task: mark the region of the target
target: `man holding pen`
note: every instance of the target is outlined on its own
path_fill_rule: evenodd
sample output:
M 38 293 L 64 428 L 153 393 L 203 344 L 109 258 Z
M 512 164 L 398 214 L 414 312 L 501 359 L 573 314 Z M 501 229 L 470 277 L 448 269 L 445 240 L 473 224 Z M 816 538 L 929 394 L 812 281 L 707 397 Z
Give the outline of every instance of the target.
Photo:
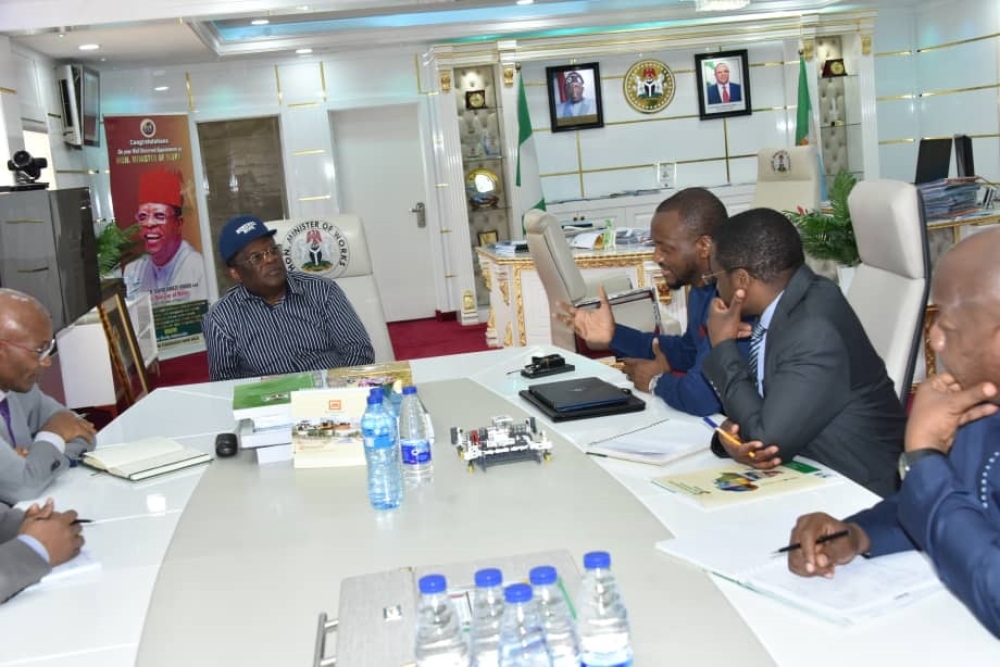
M 34 505 L 25 512 L 0 504 L 0 602 L 4 602 L 26 587 L 37 582 L 54 567 L 68 561 L 79 554 L 84 541 L 81 531 L 81 523 L 75 511 L 55 512 L 51 499 L 43 506 Z
M 716 279 L 720 297 L 713 302 L 708 318 L 708 331 L 712 347 L 703 364 L 703 373 L 718 394 L 730 423 L 722 428 L 735 437 L 715 438 L 713 452 L 765 470 L 802 453 L 885 497 L 896 489 L 896 461 L 902 449 L 905 415 L 883 363 L 869 341 L 854 312 L 835 283 L 816 275 L 805 265 L 801 239 L 794 225 L 782 214 L 769 209 L 753 209 L 734 216 L 715 233 L 711 273 Z M 749 361 L 737 350 L 736 340 L 750 337 Z M 746 315 L 759 316 L 753 329 L 741 320 Z
M 858 556 L 873 557 L 917 548 L 927 553 L 943 583 L 959 598 L 991 633 L 1000 638 L 1000 393 L 1000 268 L 995 261 L 1000 251 L 1000 229 L 978 233 L 952 248 L 937 265 L 932 282 L 932 298 L 940 311 L 929 333 L 929 342 L 949 372 L 923 381 L 914 399 L 905 435 L 905 452 L 900 458 L 901 490 L 873 507 L 841 521 L 820 512 L 799 517 L 790 540 L 802 546 L 789 552 L 789 569 L 803 576 L 835 577 L 836 568 Z M 823 540 L 826 535 L 847 531 L 843 538 Z

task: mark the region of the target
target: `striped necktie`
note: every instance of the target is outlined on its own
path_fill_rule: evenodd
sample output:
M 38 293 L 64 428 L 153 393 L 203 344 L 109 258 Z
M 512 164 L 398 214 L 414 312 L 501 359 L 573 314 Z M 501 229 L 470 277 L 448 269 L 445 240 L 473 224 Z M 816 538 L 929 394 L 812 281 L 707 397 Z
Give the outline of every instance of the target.
M 0 401 L 0 415 L 2 415 L 6 426 L 7 434 L 9 437 L 9 442 L 12 447 L 16 447 L 12 426 L 9 403 L 6 397 Z
M 760 320 L 754 325 L 750 339 L 749 354 L 749 361 L 750 373 L 755 382 L 761 379 L 757 375 L 760 348 L 767 330 Z

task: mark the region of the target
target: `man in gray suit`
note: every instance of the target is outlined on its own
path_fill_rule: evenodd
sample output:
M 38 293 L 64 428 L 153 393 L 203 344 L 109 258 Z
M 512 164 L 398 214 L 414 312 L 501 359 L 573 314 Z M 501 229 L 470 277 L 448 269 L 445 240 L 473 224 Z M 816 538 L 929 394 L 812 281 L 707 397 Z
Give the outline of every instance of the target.
M 65 408 L 38 388 L 37 381 L 42 372 L 51 364 L 51 354 L 55 345 L 50 317 L 41 304 L 31 296 L 9 289 L 0 289 L 0 501 L 11 503 L 37 497 L 48 484 L 70 466 L 70 459 L 74 459 L 93 446 L 95 429 L 93 425 Z
M 707 325 L 712 348 L 704 363 L 702 371 L 719 396 L 728 419 L 727 430 L 742 437 L 743 445 L 713 441 L 713 451 L 752 466 L 767 469 L 801 454 L 830 467 L 883 497 L 892 494 L 897 486 L 896 464 L 903 447 L 905 415 L 881 357 L 876 353 L 855 314 L 836 284 L 813 273 L 804 263 L 802 244 L 796 228 L 784 215 L 769 209 L 752 209 L 733 217 L 715 233 L 712 266 L 721 298 L 713 302 Z M 735 340 L 750 335 L 750 360 L 738 352 Z M 743 315 L 760 316 L 751 334 L 749 325 L 740 322 Z
M 75 511 L 55 512 L 51 499 L 42 508 L 34 505 L 25 512 L 0 504 L 0 602 L 4 602 L 26 587 L 37 582 L 54 567 L 68 561 L 79 553 L 84 541 Z

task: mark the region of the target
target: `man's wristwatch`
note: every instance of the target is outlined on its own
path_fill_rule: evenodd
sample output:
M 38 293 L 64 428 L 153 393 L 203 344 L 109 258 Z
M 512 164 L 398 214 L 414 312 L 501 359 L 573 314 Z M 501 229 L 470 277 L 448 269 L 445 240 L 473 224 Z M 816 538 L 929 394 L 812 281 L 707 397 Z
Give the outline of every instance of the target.
M 901 454 L 899 458 L 899 474 L 901 479 L 905 478 L 911 467 L 920 459 L 929 456 L 945 456 L 943 451 L 933 448 L 923 448 L 910 451 L 906 451 Z

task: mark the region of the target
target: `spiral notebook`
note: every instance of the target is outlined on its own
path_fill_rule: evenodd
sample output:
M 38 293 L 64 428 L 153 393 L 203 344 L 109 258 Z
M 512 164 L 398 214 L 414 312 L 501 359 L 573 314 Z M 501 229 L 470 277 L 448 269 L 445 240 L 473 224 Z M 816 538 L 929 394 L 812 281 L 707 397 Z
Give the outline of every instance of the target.
M 853 625 L 891 612 L 943 588 L 930 563 L 920 552 L 912 551 L 869 559 L 858 557 L 846 565 L 838 567 L 833 578 L 799 576 L 789 572 L 785 555 L 774 555 L 774 551 L 783 545 L 788 533 L 788 525 L 781 525 L 782 538 L 759 527 L 742 530 L 714 530 L 695 535 L 657 542 L 657 549 L 684 560 L 725 579 L 816 616 L 840 625 Z

